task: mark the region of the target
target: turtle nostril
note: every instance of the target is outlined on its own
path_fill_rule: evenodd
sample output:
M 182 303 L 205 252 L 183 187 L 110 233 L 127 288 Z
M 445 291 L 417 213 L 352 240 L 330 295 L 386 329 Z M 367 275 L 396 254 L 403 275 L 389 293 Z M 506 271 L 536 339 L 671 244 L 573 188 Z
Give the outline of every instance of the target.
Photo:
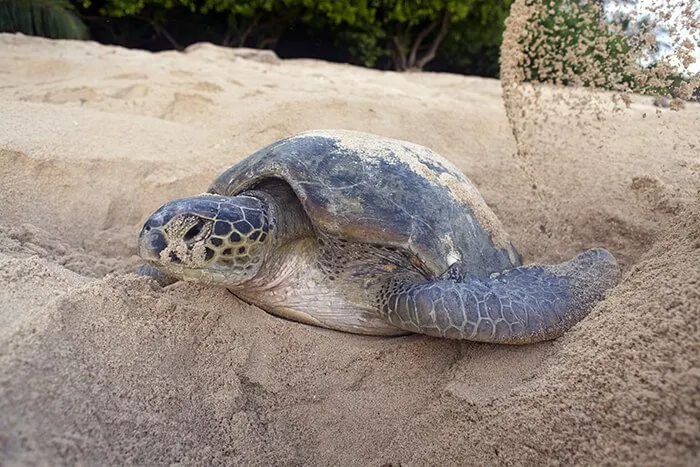
M 162 232 L 156 230 L 149 233 L 149 244 L 152 252 L 158 255 L 167 247 L 167 241 L 165 237 Z
M 176 264 L 181 264 L 182 262 L 178 256 L 173 252 L 172 251 L 169 255 L 169 257 L 170 261 Z

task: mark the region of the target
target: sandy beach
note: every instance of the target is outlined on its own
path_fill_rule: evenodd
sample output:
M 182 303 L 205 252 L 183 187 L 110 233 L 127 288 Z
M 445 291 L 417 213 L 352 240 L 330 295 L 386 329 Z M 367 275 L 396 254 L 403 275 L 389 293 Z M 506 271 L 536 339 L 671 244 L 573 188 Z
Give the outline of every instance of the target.
M 153 53 L 75 41 L 65 42 L 0 33 L 0 464 L 5 465 L 466 465 L 698 465 L 700 453 L 700 104 L 689 103 L 679 112 L 653 107 L 651 97 L 633 96 L 630 106 L 616 104 L 607 94 L 597 95 L 605 114 L 572 117 L 541 102 L 526 152 L 518 152 L 497 80 L 433 73 L 395 73 L 311 60 L 279 60 L 272 56 L 200 44 L 181 52 Z M 617 257 L 624 271 L 620 282 L 586 319 L 557 341 L 513 347 L 444 340 L 415 335 L 393 338 L 366 337 L 335 332 L 280 319 L 237 299 L 224 289 L 181 282 L 161 289 L 151 280 L 137 276 L 136 236 L 149 213 L 171 198 L 201 194 L 218 174 L 257 149 L 291 134 L 320 127 L 360 130 L 426 145 L 455 163 L 474 182 L 507 229 L 526 263 L 560 262 L 587 248 L 604 246 Z

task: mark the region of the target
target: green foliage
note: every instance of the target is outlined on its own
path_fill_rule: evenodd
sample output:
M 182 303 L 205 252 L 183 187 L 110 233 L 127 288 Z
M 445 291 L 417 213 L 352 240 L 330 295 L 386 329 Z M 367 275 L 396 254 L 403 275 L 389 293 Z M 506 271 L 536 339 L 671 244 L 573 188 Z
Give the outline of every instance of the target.
M 488 76 L 497 76 L 499 71 L 499 65 L 500 47 L 504 31 L 504 24 L 509 12 L 513 0 L 476 0 L 466 17 L 454 23 L 438 55 L 444 62 L 449 63 L 451 69 L 469 69 L 478 74 Z
M 79 18 L 75 15 L 73 7 L 68 0 L 0 0 L 0 32 L 15 32 L 58 39 L 88 39 L 89 35 L 86 27 Z
M 160 10 L 167 10 L 177 6 L 183 5 L 185 2 L 181 0 L 109 0 L 102 2 L 90 0 L 80 0 L 76 2 L 86 9 L 92 6 L 96 3 L 101 5 L 99 8 L 99 13 L 105 16 L 119 18 L 138 15 L 148 8 Z
M 636 18 L 620 10 L 614 15 L 607 15 L 603 8 L 604 2 L 591 0 L 543 0 L 534 4 L 534 13 L 521 42 L 526 60 L 521 64 L 526 74 L 525 80 L 556 84 L 593 87 L 622 92 L 635 92 L 647 94 L 677 95 L 685 80 L 670 65 L 658 63 L 656 57 L 660 49 L 668 46 L 656 41 L 657 25 L 648 18 Z M 626 0 L 627 5 L 635 4 L 635 0 Z
M 377 2 L 377 9 L 381 16 L 385 17 L 388 23 L 394 22 L 398 25 L 403 25 L 407 27 L 417 26 L 426 21 L 432 21 L 444 11 L 448 11 L 454 21 L 458 21 L 465 18 L 475 0 L 446 0 L 442 1 L 426 0 L 390 0 L 382 2 Z
M 439 47 L 447 35 L 452 24 L 465 19 L 469 13 L 472 6 L 477 0 L 444 0 L 440 1 L 422 0 L 387 0 L 383 2 L 377 2 L 375 9 L 375 18 L 382 30 L 386 32 L 388 43 L 386 47 L 390 53 L 394 67 L 400 70 L 421 69 L 436 56 Z
M 603 17 L 602 9 L 599 3 L 577 0 L 556 0 L 544 3 L 529 24 L 529 33 L 523 42 L 524 48 L 529 57 L 530 67 L 530 79 L 558 84 L 574 84 L 586 86 L 609 87 L 629 67 L 631 45 L 628 37 L 623 33 L 615 30 Z
M 353 27 L 347 27 L 339 29 L 334 39 L 336 45 L 347 50 L 352 60 L 367 67 L 374 67 L 380 59 L 384 58 L 387 54 L 387 50 L 384 45 L 387 33 L 375 25 L 371 25 L 363 28 Z
M 165 37 L 175 48 L 182 48 L 179 44 L 210 37 L 211 31 L 219 31 L 221 45 L 233 46 L 275 47 L 279 38 L 291 31 L 301 31 L 309 37 L 321 37 L 325 41 L 324 47 L 342 51 L 343 59 L 370 66 L 387 63 L 397 69 L 421 69 L 437 55 L 443 43 L 448 43 L 450 52 L 442 55 L 442 60 L 455 60 L 461 63 L 469 62 L 463 55 L 473 55 L 489 49 L 485 56 L 491 57 L 491 71 L 497 68 L 497 51 L 496 42 L 500 42 L 503 21 L 513 0 L 228 0 L 72 0 L 76 5 L 105 17 L 146 22 L 158 36 Z M 191 23 L 207 28 L 207 33 L 197 33 L 194 26 L 187 30 L 188 18 L 197 17 Z M 491 27 L 493 21 L 502 23 Z

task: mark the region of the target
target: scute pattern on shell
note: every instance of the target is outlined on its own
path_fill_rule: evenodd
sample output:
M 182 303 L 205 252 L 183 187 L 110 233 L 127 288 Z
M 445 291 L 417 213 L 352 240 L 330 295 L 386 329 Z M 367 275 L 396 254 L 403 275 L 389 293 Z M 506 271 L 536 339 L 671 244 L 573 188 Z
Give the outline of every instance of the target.
M 340 130 L 322 130 L 304 133 L 278 141 L 256 152 L 223 173 L 209 188 L 209 192 L 231 196 L 253 188 L 265 179 L 278 178 L 285 180 L 294 190 L 314 225 L 325 235 L 356 242 L 389 245 L 403 249 L 426 276 L 438 276 L 455 262 L 462 261 L 473 276 L 484 276 L 520 265 L 519 257 L 495 216 L 489 209 L 471 182 L 450 163 L 427 148 L 406 142 L 364 133 Z

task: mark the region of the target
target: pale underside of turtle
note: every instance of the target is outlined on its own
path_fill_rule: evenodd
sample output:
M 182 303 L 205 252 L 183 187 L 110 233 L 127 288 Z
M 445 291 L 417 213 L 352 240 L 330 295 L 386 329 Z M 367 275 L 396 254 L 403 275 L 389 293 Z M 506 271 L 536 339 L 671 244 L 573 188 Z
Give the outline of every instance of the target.
M 340 331 L 377 335 L 397 335 L 412 332 L 441 337 L 503 343 L 526 343 L 555 338 L 583 318 L 617 281 L 618 265 L 605 249 L 591 249 L 560 265 L 524 265 L 500 223 L 472 183 L 455 166 L 426 147 L 360 132 L 336 130 L 309 131 L 277 142 L 259 150 L 221 174 L 209 187 L 208 194 L 171 201 L 157 210 L 145 224 L 139 239 L 139 253 L 149 264 L 141 273 L 220 284 L 242 299 L 279 316 Z

